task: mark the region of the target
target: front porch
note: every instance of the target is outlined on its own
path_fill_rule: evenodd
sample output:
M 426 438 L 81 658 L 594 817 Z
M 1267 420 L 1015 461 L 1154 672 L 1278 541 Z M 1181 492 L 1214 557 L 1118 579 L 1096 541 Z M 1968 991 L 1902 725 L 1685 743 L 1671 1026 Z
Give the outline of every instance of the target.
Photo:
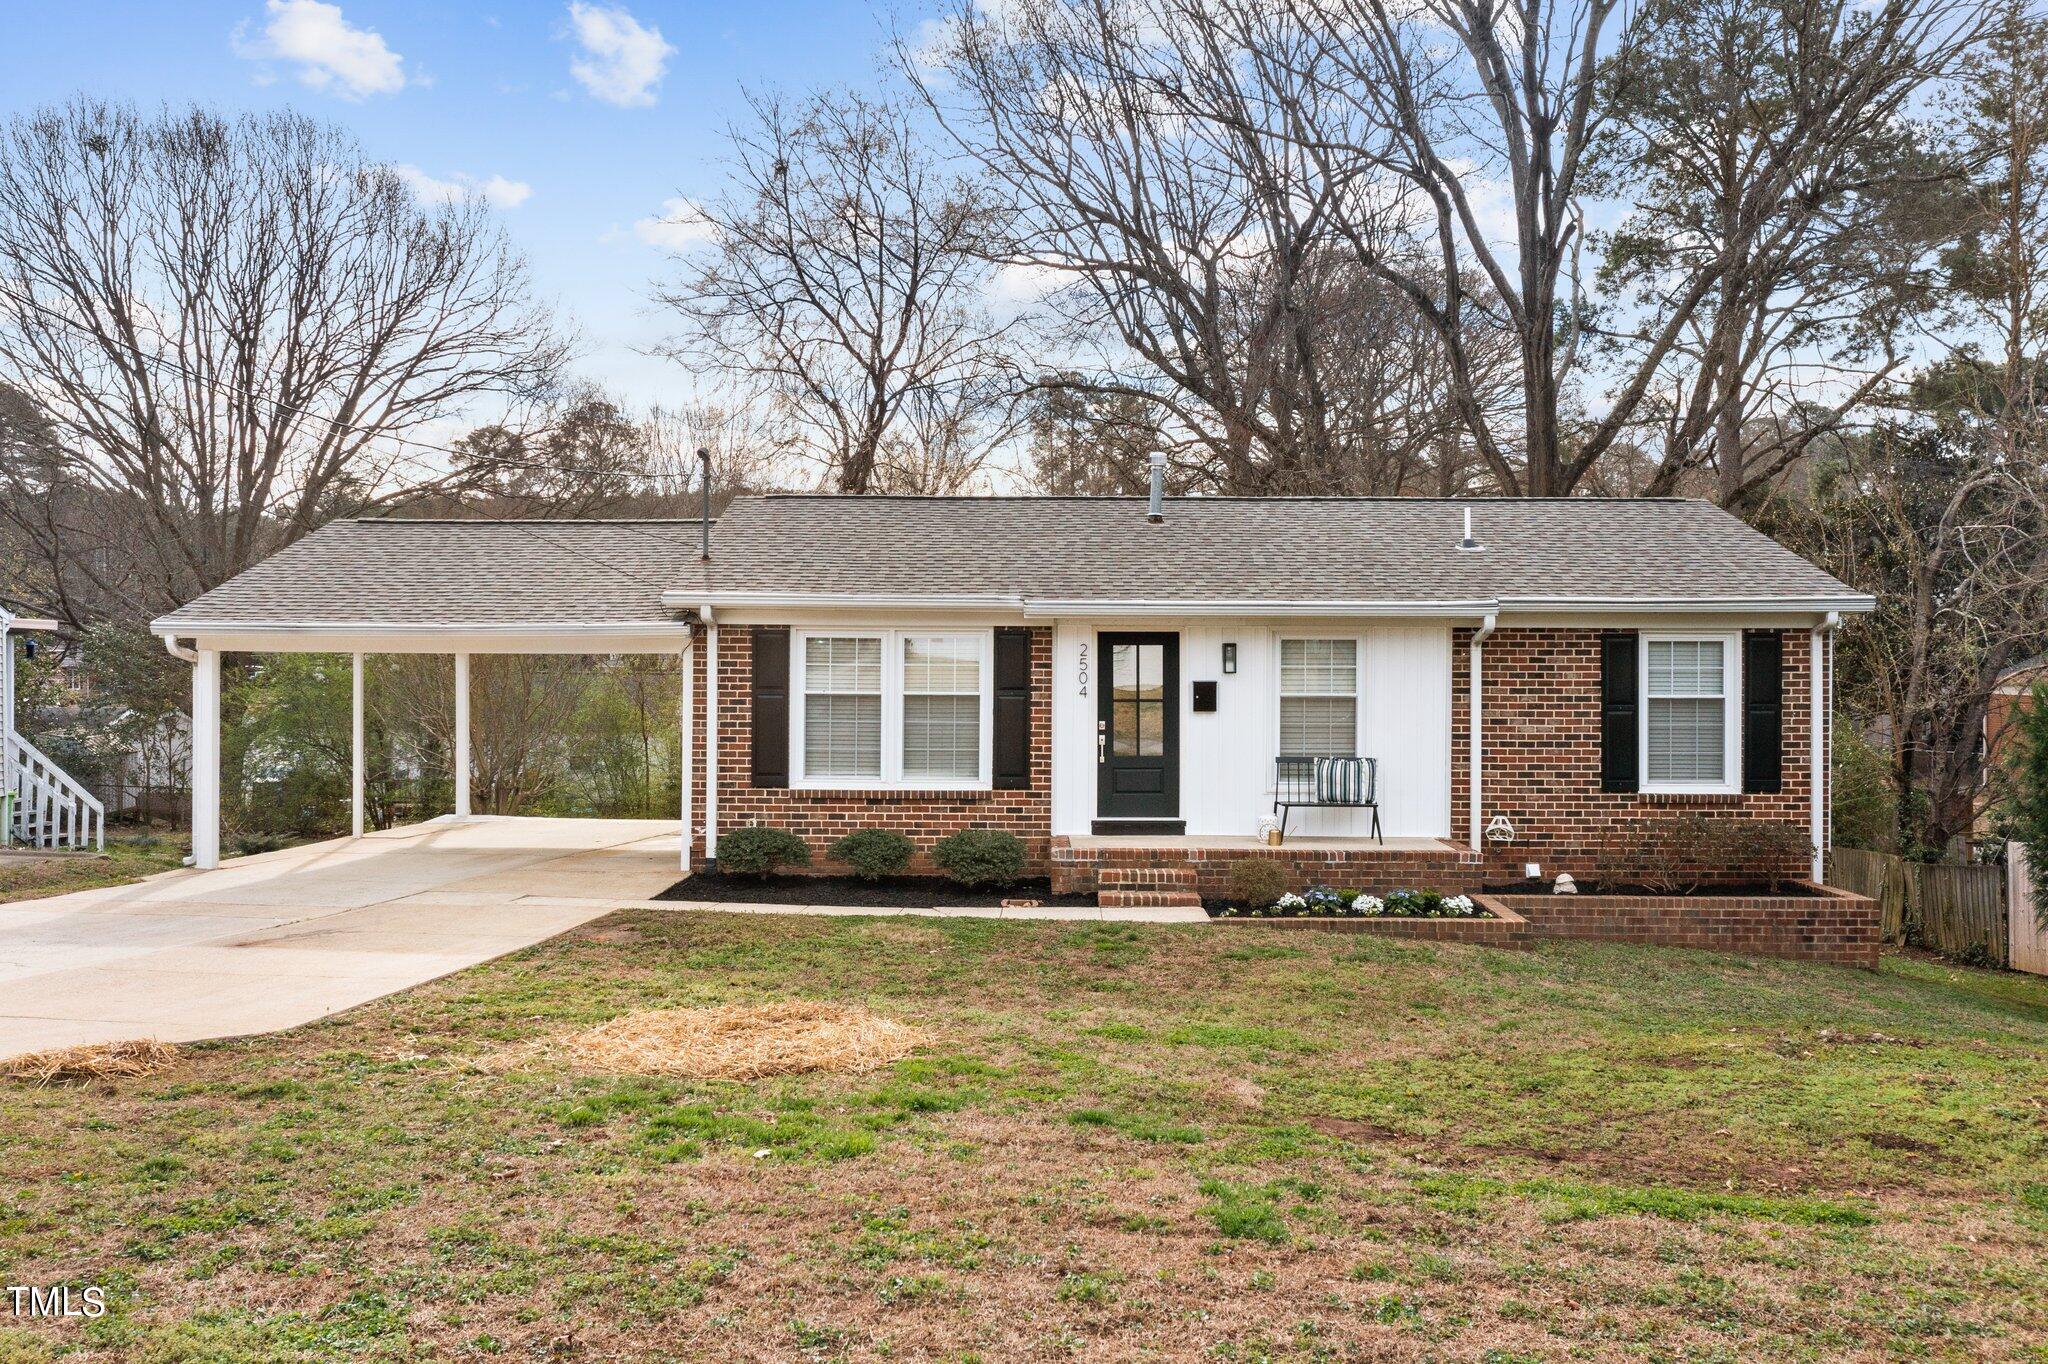
M 1255 857 L 1280 862 L 1302 886 L 1320 884 L 1378 893 L 1404 888 L 1439 890 L 1447 894 L 1477 892 L 1487 878 L 1484 856 L 1463 845 L 1434 837 L 1388 836 L 1383 843 L 1364 837 L 1294 836 L 1277 847 L 1248 836 L 1061 835 L 1053 837 L 1050 853 L 1052 888 L 1055 893 L 1178 894 L 1217 898 L 1229 896 L 1229 869 L 1232 862 Z

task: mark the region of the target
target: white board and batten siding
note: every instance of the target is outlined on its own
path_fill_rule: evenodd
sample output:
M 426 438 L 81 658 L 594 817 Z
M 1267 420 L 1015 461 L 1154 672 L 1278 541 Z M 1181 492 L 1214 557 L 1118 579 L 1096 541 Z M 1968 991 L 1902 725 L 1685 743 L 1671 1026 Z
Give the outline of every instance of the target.
M 1451 830 L 1451 660 L 1449 627 L 1441 624 L 1360 624 L 1356 622 L 1077 620 L 1058 621 L 1054 636 L 1053 832 L 1086 835 L 1096 817 L 1096 721 L 1106 662 L 1098 657 L 1097 632 L 1167 632 L 1179 635 L 1180 813 L 1190 835 L 1252 836 L 1260 818 L 1271 815 L 1279 731 L 1279 641 L 1284 638 L 1353 638 L 1359 641 L 1358 754 L 1378 759 L 1382 825 L 1386 836 L 1449 837 Z M 1288 820 L 1289 835 L 1364 836 L 1370 831 L 1370 814 L 1355 810 L 1297 809 Z M 1217 682 L 1217 709 L 1197 714 L 1191 706 L 1194 681 Z M 1223 674 L 1222 645 L 1237 644 L 1238 672 Z

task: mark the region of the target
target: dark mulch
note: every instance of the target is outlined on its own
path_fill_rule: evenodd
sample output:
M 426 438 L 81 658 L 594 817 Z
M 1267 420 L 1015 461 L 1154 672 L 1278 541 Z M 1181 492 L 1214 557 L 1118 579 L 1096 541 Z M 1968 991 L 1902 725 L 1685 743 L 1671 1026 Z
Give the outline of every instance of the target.
M 875 881 L 843 876 L 817 875 L 731 876 L 712 870 L 697 872 L 654 897 L 659 900 L 818 905 L 864 908 L 929 908 L 937 906 L 998 907 L 1006 900 L 1030 900 L 1054 906 L 1091 906 L 1097 902 L 1093 894 L 1052 895 L 1048 878 L 1027 878 L 1005 888 L 967 888 L 942 877 L 898 876 Z
M 1752 897 L 1763 896 L 1794 898 L 1813 898 L 1819 893 L 1807 886 L 1791 882 L 1776 883 L 1748 882 L 1703 885 L 1686 892 L 1629 883 L 1607 883 L 1592 881 L 1577 881 L 1577 892 L 1582 895 L 1722 898 L 1732 896 Z M 1497 895 L 1547 895 L 1553 893 L 1553 883 L 1543 880 L 1485 884 L 1483 893 Z

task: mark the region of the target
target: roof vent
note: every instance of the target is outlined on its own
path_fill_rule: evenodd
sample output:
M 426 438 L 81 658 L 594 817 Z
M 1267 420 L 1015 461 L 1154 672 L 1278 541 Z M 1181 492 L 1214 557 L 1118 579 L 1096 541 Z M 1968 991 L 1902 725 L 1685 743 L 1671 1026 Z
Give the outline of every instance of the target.
M 1164 452 L 1154 451 L 1150 457 L 1150 483 L 1147 521 L 1156 524 L 1163 521 L 1163 499 L 1166 458 Z
M 1484 547 L 1474 537 L 1471 509 L 1468 507 L 1464 509 L 1463 530 L 1463 536 L 1458 546 L 1459 551 L 1473 552 L 1483 551 Z

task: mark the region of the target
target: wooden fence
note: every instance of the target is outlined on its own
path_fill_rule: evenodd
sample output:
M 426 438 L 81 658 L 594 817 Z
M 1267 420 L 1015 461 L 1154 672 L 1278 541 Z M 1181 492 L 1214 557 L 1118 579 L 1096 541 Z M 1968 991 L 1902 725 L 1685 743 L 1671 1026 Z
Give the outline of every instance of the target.
M 2009 956 L 2005 869 L 1994 864 L 1927 864 L 1891 855 L 1851 849 L 1835 849 L 1829 856 L 1828 883 L 1875 899 L 1880 905 L 1882 938 L 1886 943 L 1915 945 L 1958 957 L 2004 966 Z

